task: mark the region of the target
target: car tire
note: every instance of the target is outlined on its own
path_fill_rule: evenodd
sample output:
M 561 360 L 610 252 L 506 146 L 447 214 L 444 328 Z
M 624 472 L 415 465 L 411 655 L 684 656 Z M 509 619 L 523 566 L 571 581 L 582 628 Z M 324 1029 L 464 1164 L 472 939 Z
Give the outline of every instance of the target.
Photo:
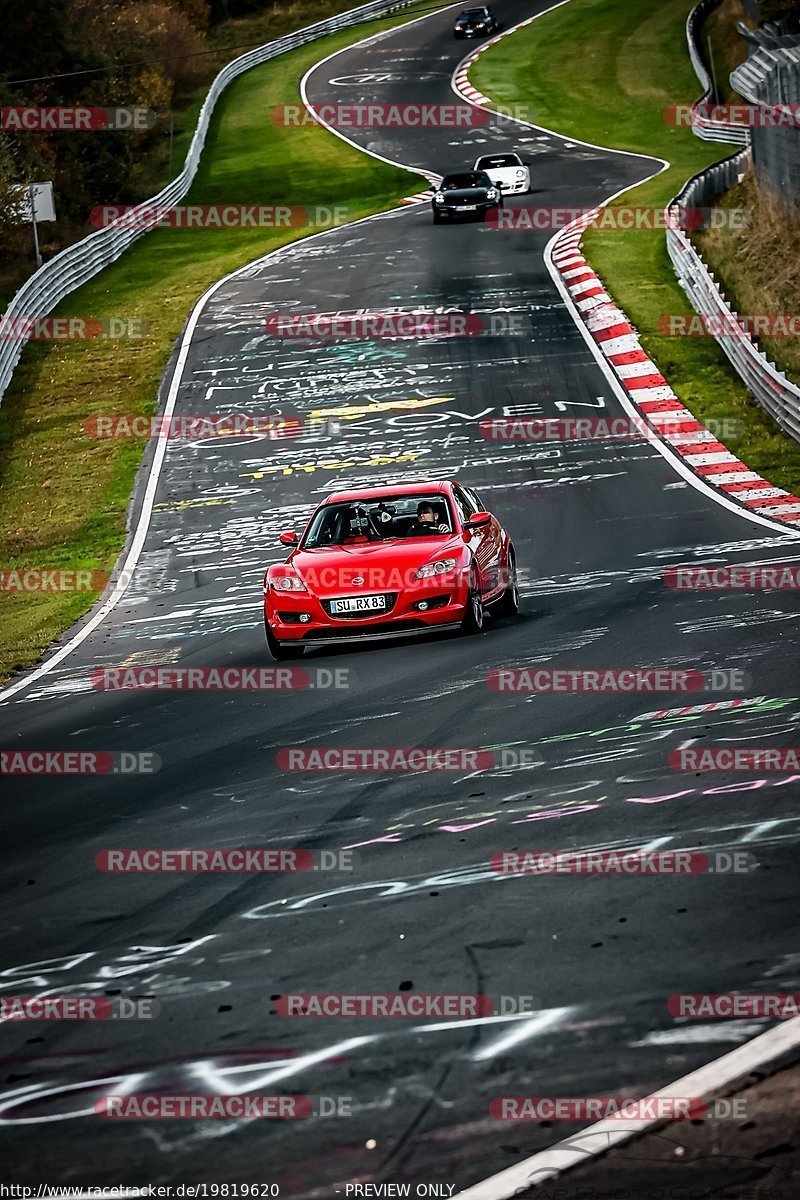
M 434 210 L 433 213 L 433 224 L 437 225 L 442 223 L 442 219 L 439 213 Z
M 480 590 L 476 583 L 473 579 L 469 592 L 466 606 L 460 629 L 462 635 L 471 636 L 483 633 L 484 624 L 484 610 Z
M 303 656 L 303 647 L 279 642 L 272 633 L 265 616 L 265 631 L 268 650 L 274 661 L 282 661 Z
M 507 560 L 508 582 L 502 596 L 498 602 L 496 610 L 498 615 L 505 616 L 515 616 L 519 610 L 519 591 L 514 550 L 510 547 Z

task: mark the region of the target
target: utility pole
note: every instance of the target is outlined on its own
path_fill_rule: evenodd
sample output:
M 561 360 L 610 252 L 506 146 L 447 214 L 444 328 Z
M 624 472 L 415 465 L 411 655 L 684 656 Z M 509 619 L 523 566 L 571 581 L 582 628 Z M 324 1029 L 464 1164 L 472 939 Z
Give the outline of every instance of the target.
M 34 186 L 32 182 L 29 186 L 29 192 L 31 208 L 31 218 L 33 230 L 35 251 L 37 269 L 42 266 L 43 260 L 40 252 L 36 216 Z

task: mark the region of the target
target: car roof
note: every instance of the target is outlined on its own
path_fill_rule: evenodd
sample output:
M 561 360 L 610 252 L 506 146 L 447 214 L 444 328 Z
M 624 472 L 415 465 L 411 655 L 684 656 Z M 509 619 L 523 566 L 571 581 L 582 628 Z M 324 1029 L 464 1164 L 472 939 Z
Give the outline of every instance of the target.
M 348 491 L 335 492 L 326 497 L 322 504 L 341 503 L 347 503 L 368 500 L 379 499 L 400 494 L 413 495 L 428 495 L 434 492 L 439 493 L 447 492 L 453 481 L 433 481 L 379 486 Z

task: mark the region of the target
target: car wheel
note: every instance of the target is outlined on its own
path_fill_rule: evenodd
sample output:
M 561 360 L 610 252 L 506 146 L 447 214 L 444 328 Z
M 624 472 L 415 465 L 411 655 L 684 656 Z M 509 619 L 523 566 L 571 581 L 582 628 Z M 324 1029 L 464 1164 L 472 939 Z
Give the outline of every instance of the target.
M 474 580 L 469 593 L 465 612 L 461 624 L 461 634 L 468 636 L 482 633 L 484 624 L 484 610 L 480 590 Z
M 433 213 L 433 224 L 437 225 L 442 223 L 442 219 L 439 213 L 434 210 Z
M 272 658 L 276 661 L 282 661 L 303 656 L 303 647 L 279 642 L 272 633 L 265 616 L 265 630 L 268 649 Z
M 497 605 L 497 614 L 505 616 L 515 616 L 519 610 L 519 590 L 515 558 L 513 549 L 509 549 L 507 564 L 508 581 L 504 592 Z

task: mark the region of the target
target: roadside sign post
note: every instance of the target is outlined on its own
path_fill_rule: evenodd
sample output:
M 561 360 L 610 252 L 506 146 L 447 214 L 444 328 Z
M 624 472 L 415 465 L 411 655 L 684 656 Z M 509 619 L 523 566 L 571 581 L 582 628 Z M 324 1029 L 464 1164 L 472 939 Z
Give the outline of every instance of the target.
M 40 252 L 35 204 L 34 186 L 31 182 L 29 186 L 29 191 L 31 210 L 31 221 L 33 230 L 36 261 L 37 269 L 42 266 L 43 260 Z
M 14 208 L 16 220 L 20 223 L 31 223 L 33 227 L 34 243 L 37 269 L 42 266 L 43 260 L 40 249 L 38 233 L 38 221 L 56 221 L 52 180 L 42 182 L 31 182 L 26 185 L 14 185 L 11 190 L 17 198 Z

